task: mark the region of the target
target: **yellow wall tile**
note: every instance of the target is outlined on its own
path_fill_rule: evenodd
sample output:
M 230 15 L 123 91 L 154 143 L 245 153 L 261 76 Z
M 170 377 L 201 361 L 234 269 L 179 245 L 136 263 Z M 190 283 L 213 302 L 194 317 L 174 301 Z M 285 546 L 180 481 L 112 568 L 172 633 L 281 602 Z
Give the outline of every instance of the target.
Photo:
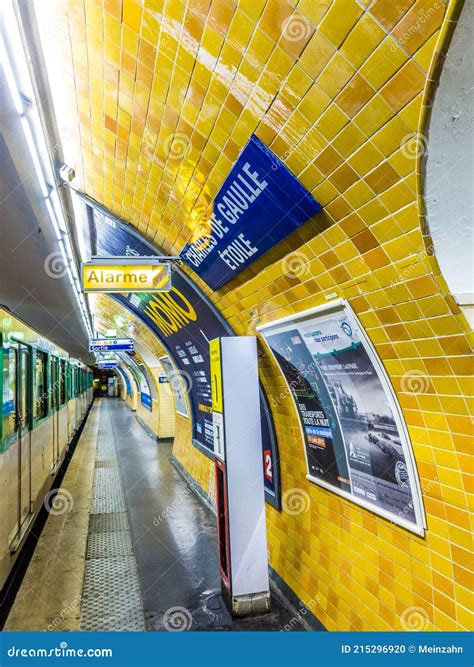
M 299 485 L 312 497 L 312 512 L 297 518 L 268 508 L 267 519 L 271 564 L 305 604 L 319 595 L 314 611 L 330 630 L 398 630 L 403 609 L 425 603 L 431 629 L 465 628 L 467 579 L 463 565 L 470 519 L 465 490 L 471 481 L 464 473 L 470 441 L 467 431 L 470 411 L 463 397 L 472 386 L 465 373 L 469 349 L 462 318 L 426 255 L 421 229 L 414 159 L 424 92 L 432 56 L 443 34 L 444 2 L 422 24 L 416 18 L 430 0 L 321 1 L 211 0 L 203 5 L 157 0 L 125 0 L 108 0 L 103 3 L 59 0 L 70 11 L 73 84 L 69 86 L 71 116 L 81 127 L 76 159 L 86 192 L 115 210 L 168 252 L 179 252 L 190 234 L 190 222 L 210 213 L 212 201 L 253 131 L 275 150 L 325 208 L 307 227 L 285 239 L 284 251 L 305 253 L 309 275 L 291 285 L 283 274 L 279 247 L 269 252 L 256 271 L 254 266 L 219 293 L 206 292 L 238 334 L 248 333 L 251 313 L 259 311 L 268 321 L 325 302 L 328 292 L 348 297 L 366 327 L 395 388 L 406 419 L 422 481 L 429 528 L 423 540 L 306 481 L 304 454 L 299 444 L 299 423 L 291 399 L 272 409 L 280 451 L 283 491 Z M 192 446 L 190 421 L 177 417 L 174 454 L 211 499 L 214 487 L 212 462 Z M 269 393 L 285 390 L 279 370 L 263 355 L 261 379 Z M 191 143 L 185 160 L 169 158 L 164 142 L 177 131 Z M 426 393 L 401 391 L 402 376 L 415 370 L 427 375 Z M 287 21 L 299 19 L 304 33 L 291 43 Z M 113 316 L 109 300 L 103 297 L 99 307 L 104 316 Z M 139 336 L 151 346 L 158 343 L 140 324 Z M 349 553 L 364 554 L 364 562 L 349 563 Z

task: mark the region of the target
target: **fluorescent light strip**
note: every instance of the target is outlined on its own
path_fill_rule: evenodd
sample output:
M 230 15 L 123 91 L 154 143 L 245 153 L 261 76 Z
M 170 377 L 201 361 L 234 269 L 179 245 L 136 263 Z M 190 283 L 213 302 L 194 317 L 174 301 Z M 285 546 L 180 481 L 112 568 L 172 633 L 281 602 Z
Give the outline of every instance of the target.
M 32 159 L 37 178 L 39 182 L 42 195 L 47 199 L 50 193 L 50 189 L 47 184 L 43 174 L 43 170 L 42 170 L 31 129 L 27 119 L 25 116 L 21 116 L 21 122 L 25 137 Z
M 59 198 L 57 191 L 55 189 L 51 192 L 50 196 L 59 226 L 62 232 L 67 233 L 67 229 L 65 223 Z
M 58 193 L 55 185 L 48 186 L 44 171 L 49 171 L 52 180 L 54 181 L 46 140 L 37 107 L 33 100 L 29 109 L 25 109 L 23 98 L 17 84 L 17 77 L 11 64 L 3 38 L 0 42 L 0 59 L 10 93 L 16 110 L 20 117 L 21 124 L 34 168 L 46 206 L 57 240 L 62 255 L 66 265 L 68 276 L 75 294 L 87 332 L 92 338 L 92 331 L 84 298 L 79 289 L 79 279 L 73 256 L 72 247 Z M 4 29 L 8 26 L 12 49 L 16 56 L 24 59 L 24 63 L 18 63 L 28 77 L 28 83 L 31 84 L 26 58 L 19 32 L 16 16 L 11 2 L 4 8 L 12 15 L 5 20 Z M 43 147 L 43 156 L 49 161 L 49 165 L 41 159 L 41 152 L 38 148 L 38 144 Z M 32 132 L 31 123 L 35 126 L 36 141 Z
M 2 65 L 9 90 L 10 90 L 16 111 L 21 116 L 24 112 L 23 102 L 15 83 L 15 78 L 12 69 L 11 69 L 4 42 L 1 39 L 0 44 L 0 61 Z
M 84 228 L 86 224 L 85 217 L 85 206 L 83 202 L 79 200 L 76 194 L 72 193 L 72 198 L 75 220 L 78 231 L 77 235 L 80 253 L 82 262 L 85 263 L 90 260 L 90 252 L 87 246 L 84 234 Z
M 49 199 L 50 198 L 46 199 L 46 207 L 53 225 L 53 228 L 55 232 L 57 240 L 61 240 L 62 236 L 61 232 L 58 225 L 55 214 L 50 201 Z

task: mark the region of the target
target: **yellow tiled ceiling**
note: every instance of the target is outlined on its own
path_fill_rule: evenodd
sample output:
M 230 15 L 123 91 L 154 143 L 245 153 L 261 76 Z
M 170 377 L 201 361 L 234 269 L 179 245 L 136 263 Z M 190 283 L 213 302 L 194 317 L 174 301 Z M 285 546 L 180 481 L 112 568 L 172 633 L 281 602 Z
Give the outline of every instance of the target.
M 426 629 L 466 630 L 468 579 L 465 550 L 470 526 L 466 495 L 471 479 L 463 462 L 471 448 L 468 363 L 471 348 L 467 323 L 447 288 L 419 224 L 423 211 L 417 160 L 426 143 L 423 106 L 429 104 L 453 22 L 462 3 L 456 0 L 98 0 L 42 0 L 36 4 L 66 157 L 78 172 L 78 187 L 139 229 L 171 255 L 177 253 L 207 221 L 214 198 L 236 158 L 254 132 L 324 205 L 324 211 L 277 245 L 215 294 L 193 275 L 237 334 L 254 334 L 256 324 L 301 312 L 339 296 L 347 299 L 367 332 L 398 396 L 417 462 L 428 520 L 427 536 L 422 540 L 307 482 L 303 450 L 294 444 L 301 424 L 278 369 L 265 353 L 260 360 L 260 377 L 269 397 L 283 397 L 271 404 L 281 461 L 282 489 L 301 488 L 311 496 L 313 510 L 298 518 L 267 508 L 271 566 L 330 630 L 399 630 L 403 609 L 422 608 L 426 614 Z M 103 329 L 115 327 L 161 355 L 161 344 L 144 326 L 106 296 L 94 296 L 93 308 Z M 210 460 L 192 447 L 191 421 L 178 417 L 174 453 L 206 493 L 215 475 Z M 424 377 L 427 389 L 413 392 L 407 379 Z
M 416 56 L 441 23 L 445 5 L 436 2 L 436 10 L 407 38 L 402 26 L 390 36 L 388 32 L 408 9 L 382 2 L 363 3 L 347 0 L 44 0 L 38 16 L 49 15 L 45 37 L 59 32 L 61 39 L 49 40 L 48 58 L 63 65 L 62 81 L 55 80 L 72 118 L 76 117 L 80 128 L 70 153 L 84 191 L 127 220 L 170 253 L 177 253 L 208 219 L 212 201 L 243 147 L 254 132 L 274 151 L 327 208 L 323 214 L 326 226 L 348 214 L 339 196 L 350 186 L 363 186 L 362 177 L 376 163 L 375 148 L 369 139 L 397 116 L 397 112 L 422 91 L 430 58 Z M 398 141 L 413 130 L 401 119 L 396 127 Z M 358 150 L 351 168 L 340 169 L 340 163 Z M 398 176 L 404 175 L 403 166 L 395 159 L 390 166 Z M 368 198 L 373 198 L 379 193 L 368 180 Z M 68 120 L 64 141 L 73 142 Z

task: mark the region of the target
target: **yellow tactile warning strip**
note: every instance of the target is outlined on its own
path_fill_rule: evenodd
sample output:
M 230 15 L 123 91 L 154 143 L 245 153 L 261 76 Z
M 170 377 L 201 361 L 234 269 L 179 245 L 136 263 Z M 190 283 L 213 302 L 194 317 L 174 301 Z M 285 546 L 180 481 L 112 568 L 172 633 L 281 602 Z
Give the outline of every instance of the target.
M 282 492 L 298 489 L 309 498 L 306 512 L 296 515 L 267 508 L 271 565 L 330 630 L 465 629 L 471 627 L 469 568 L 472 523 L 467 494 L 473 483 L 468 459 L 472 446 L 470 357 L 473 335 L 426 247 L 421 224 L 419 158 L 429 148 L 420 112 L 433 88 L 433 57 L 444 50 L 448 22 L 457 20 L 462 1 L 426 0 L 188 0 L 47 0 L 37 5 L 52 10 L 39 21 L 49 49 L 55 88 L 61 92 L 67 160 L 77 168 L 79 186 L 174 255 L 206 219 L 209 205 L 230 170 L 231 165 L 253 132 L 274 151 L 324 206 L 324 210 L 217 293 L 207 293 L 238 334 L 254 334 L 256 326 L 327 302 L 328 298 L 345 297 L 356 312 L 383 363 L 396 392 L 408 428 L 421 481 L 428 524 L 426 539 L 418 538 L 307 481 L 298 417 L 279 371 L 268 357 L 262 357 L 261 377 L 269 396 L 279 397 L 271 406 L 281 455 Z M 180 460 L 206 491 L 212 488 L 212 463 L 192 447 L 190 423 L 180 419 L 175 424 Z M 109 309 L 100 307 L 106 321 Z
M 86 548 L 91 502 L 100 408 L 96 403 L 92 408 L 45 525 L 4 629 L 8 631 L 75 631 L 80 630 L 81 601 Z

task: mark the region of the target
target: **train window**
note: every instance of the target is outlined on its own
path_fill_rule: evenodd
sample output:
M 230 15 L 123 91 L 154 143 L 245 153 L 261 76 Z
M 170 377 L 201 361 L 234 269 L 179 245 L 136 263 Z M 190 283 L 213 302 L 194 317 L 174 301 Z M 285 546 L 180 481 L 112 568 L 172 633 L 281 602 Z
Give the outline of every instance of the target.
M 50 383 L 51 391 L 50 389 L 51 405 L 52 410 L 57 407 L 58 384 L 57 371 L 57 359 L 54 357 L 50 357 Z
M 47 364 L 47 357 L 46 353 L 37 351 L 36 353 L 35 370 L 35 390 L 34 415 L 37 420 L 44 418 L 47 414 L 47 397 L 48 399 L 46 372 Z
M 66 401 L 66 363 L 64 360 L 60 360 L 59 379 L 59 402 L 62 406 Z
M 66 381 L 66 399 L 68 402 L 71 396 L 71 367 L 68 361 L 65 363 Z
M 20 412 L 19 416 L 21 429 L 27 428 L 30 424 L 29 400 L 28 400 L 30 392 L 30 369 L 29 365 L 30 359 L 30 350 L 26 348 L 22 348 L 20 352 L 20 357 L 21 363 L 20 372 L 21 376 L 20 381 Z
M 8 376 L 8 392 L 7 399 L 8 421 L 8 428 L 9 434 L 13 434 L 18 429 L 18 424 L 16 419 L 17 399 L 16 389 L 17 373 L 17 358 L 15 349 L 10 348 L 9 353 Z

